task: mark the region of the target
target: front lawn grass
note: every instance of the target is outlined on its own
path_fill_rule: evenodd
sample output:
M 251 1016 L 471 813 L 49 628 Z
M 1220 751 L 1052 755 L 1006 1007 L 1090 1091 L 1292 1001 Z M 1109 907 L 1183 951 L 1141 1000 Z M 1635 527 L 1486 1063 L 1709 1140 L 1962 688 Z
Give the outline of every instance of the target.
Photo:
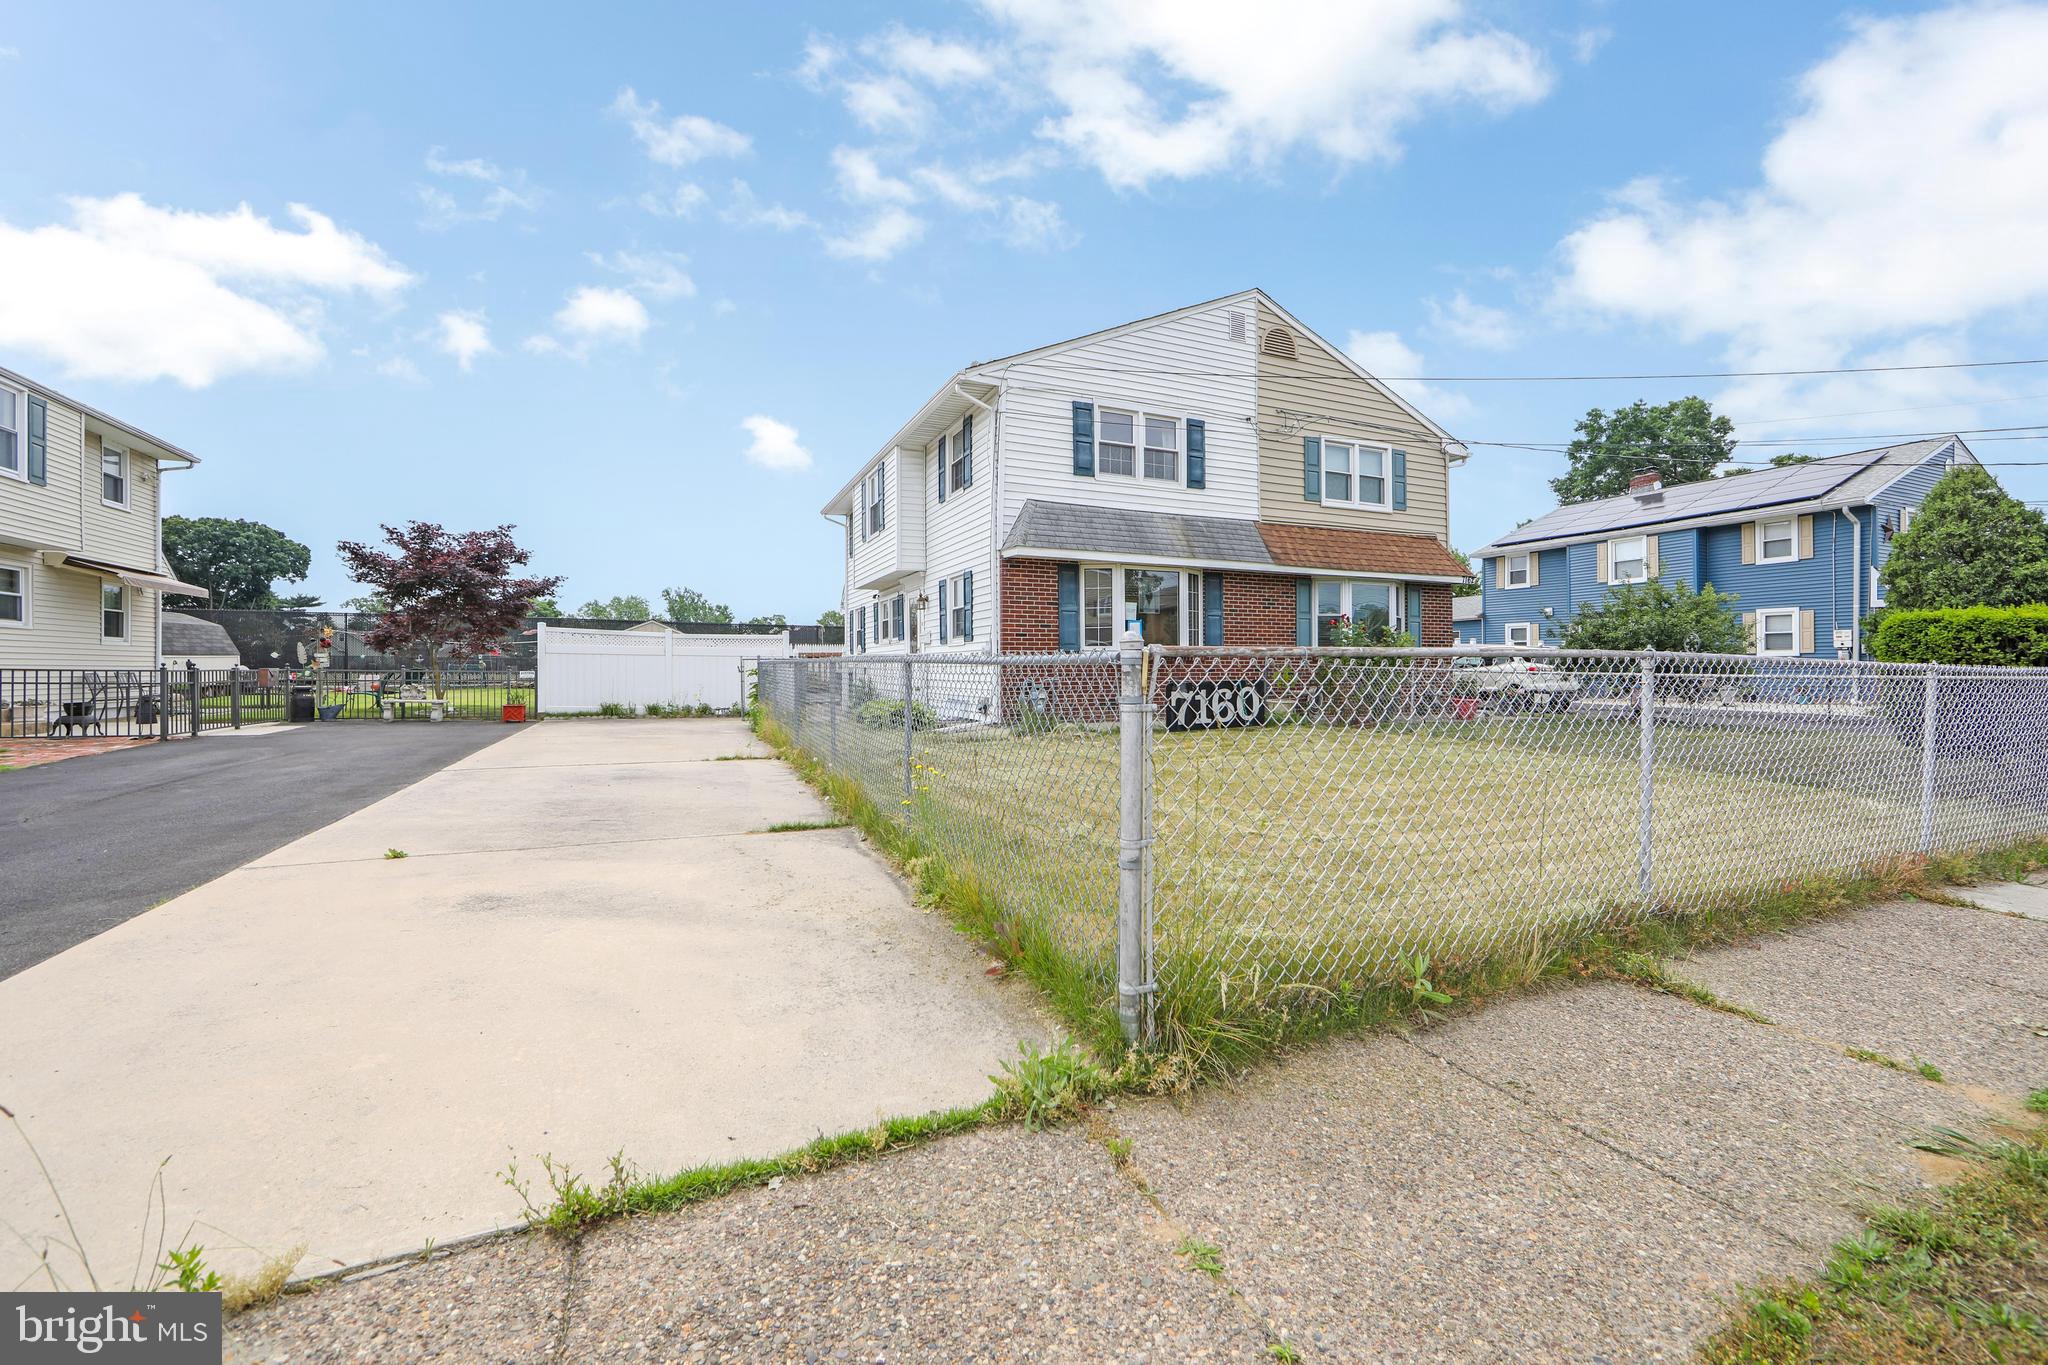
M 1781 901 L 1788 919 L 1921 886 L 1919 752 L 1886 729 L 1674 724 L 1659 729 L 1653 788 L 1652 900 L 1643 898 L 1639 732 L 1633 718 L 1574 713 L 1364 726 L 1290 725 L 1153 736 L 1152 912 L 1158 1031 L 1169 1049 L 1224 1068 L 1304 1031 L 1406 1017 L 1409 978 L 1426 973 L 1468 999 L 1524 983 L 1573 962 L 1627 950 L 1644 921 L 1674 927 L 1676 939 L 1708 941 Z M 1113 728 L 1069 724 L 1028 730 L 974 724 L 914 730 L 907 793 L 902 729 L 807 714 L 801 749 L 813 777 L 916 875 L 972 905 L 968 925 L 1010 959 L 1034 958 L 1077 1031 L 1114 1048 L 1119 745 Z M 1943 789 L 1977 792 L 1936 806 L 1942 840 L 1999 846 L 2033 834 L 2026 804 L 2002 800 L 1995 766 L 1974 785 L 1945 770 Z M 1966 861 L 1945 863 L 1937 876 L 1972 876 Z M 763 731 L 788 753 L 789 736 L 768 720 Z

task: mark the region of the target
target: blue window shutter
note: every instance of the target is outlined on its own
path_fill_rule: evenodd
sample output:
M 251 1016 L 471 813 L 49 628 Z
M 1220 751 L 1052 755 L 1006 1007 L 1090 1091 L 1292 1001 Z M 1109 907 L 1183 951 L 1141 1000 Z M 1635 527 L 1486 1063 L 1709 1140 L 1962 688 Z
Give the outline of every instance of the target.
M 938 600 L 939 640 L 942 644 L 947 642 L 948 638 L 947 605 L 947 582 L 942 578 L 938 585 Z
M 47 406 L 42 398 L 31 395 L 28 399 L 27 442 L 27 477 L 32 484 L 47 485 Z
M 1203 606 L 1204 622 L 1201 643 L 1212 646 L 1224 644 L 1223 605 L 1223 577 L 1220 573 L 1205 572 L 1202 577 L 1204 601 Z
M 1304 496 L 1306 501 L 1321 502 L 1321 454 L 1319 438 L 1308 437 L 1303 440 L 1304 462 Z
M 969 641 L 974 640 L 974 576 L 972 570 L 963 572 L 961 587 L 961 605 L 964 611 L 962 639 Z
M 972 485 L 973 477 L 972 466 L 973 444 L 973 419 L 971 414 L 964 417 L 959 440 L 959 453 L 961 464 L 959 487 L 966 488 Z
M 1194 489 L 1204 489 L 1206 473 L 1205 423 L 1197 419 L 1189 419 L 1186 424 L 1187 428 L 1187 487 Z
M 1406 454 L 1403 450 L 1396 449 L 1391 452 L 1392 474 L 1392 509 L 1398 511 L 1407 509 L 1407 487 Z
M 947 498 L 947 440 L 942 435 L 937 444 L 937 500 L 942 504 Z
M 1297 645 L 1305 647 L 1314 645 L 1314 623 L 1311 601 L 1311 580 L 1303 577 L 1296 580 L 1296 611 Z
M 1061 564 L 1058 569 L 1058 647 L 1061 652 L 1077 652 L 1080 648 L 1080 614 L 1078 564 Z
M 1075 401 L 1072 405 L 1072 449 L 1073 473 L 1078 476 L 1094 477 L 1094 410 L 1092 404 Z
M 1423 591 L 1420 585 L 1408 585 L 1406 589 L 1406 605 L 1404 614 L 1407 632 L 1420 644 L 1422 638 Z

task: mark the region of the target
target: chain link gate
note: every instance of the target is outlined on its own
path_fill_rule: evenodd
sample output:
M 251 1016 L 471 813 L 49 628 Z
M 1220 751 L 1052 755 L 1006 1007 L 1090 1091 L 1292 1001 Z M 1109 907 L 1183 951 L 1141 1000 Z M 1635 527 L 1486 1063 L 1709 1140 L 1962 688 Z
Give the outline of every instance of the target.
M 1013 949 L 1052 952 L 1080 971 L 1135 1043 L 1153 1039 L 1159 1002 L 1195 999 L 1223 1011 L 1401 980 L 1419 955 L 1444 968 L 1473 964 L 1649 914 L 1705 908 L 1815 874 L 1852 871 L 1882 859 L 2001 844 L 2048 833 L 2048 671 L 1896 665 L 1789 657 L 1456 649 L 1361 650 L 1146 647 L 1129 638 L 1119 652 L 1038 656 L 914 655 L 804 661 L 762 660 L 761 700 L 799 748 L 907 822 L 932 853 L 998 905 Z

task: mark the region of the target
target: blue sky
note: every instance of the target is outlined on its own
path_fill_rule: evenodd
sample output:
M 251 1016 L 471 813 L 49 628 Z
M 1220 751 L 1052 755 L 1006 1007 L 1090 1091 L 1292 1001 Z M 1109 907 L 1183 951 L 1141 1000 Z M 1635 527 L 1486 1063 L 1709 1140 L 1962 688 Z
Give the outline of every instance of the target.
M 512 522 L 566 602 L 687 583 L 740 611 L 811 619 L 836 599 L 840 539 L 815 509 L 956 366 L 1257 284 L 1382 374 L 1450 375 L 1827 368 L 2047 355 L 2048 8 L 2029 6 L 1538 3 L 1082 4 L 1075 0 L 990 0 L 976 6 L 607 7 L 573 23 L 544 6 L 44 6 L 18 10 L 0 35 L 0 125 L 13 131 L 0 211 L 0 359 L 196 451 L 206 463 L 166 481 L 168 511 L 263 519 L 315 548 L 310 592 L 350 596 L 331 546 L 409 517 L 464 527 Z M 1461 438 L 1561 443 L 1587 406 L 1703 392 L 1767 455 L 1803 433 L 1820 454 L 1854 447 L 1825 437 L 2028 424 L 2048 404 L 2048 367 L 1765 380 L 1429 386 L 1410 395 Z M 1454 483 L 1453 540 L 1468 548 L 1545 507 L 1558 456 L 1478 445 Z M 2039 441 L 1976 442 L 1987 461 L 2048 459 Z M 2043 469 L 1999 467 L 2021 497 L 2048 501 Z

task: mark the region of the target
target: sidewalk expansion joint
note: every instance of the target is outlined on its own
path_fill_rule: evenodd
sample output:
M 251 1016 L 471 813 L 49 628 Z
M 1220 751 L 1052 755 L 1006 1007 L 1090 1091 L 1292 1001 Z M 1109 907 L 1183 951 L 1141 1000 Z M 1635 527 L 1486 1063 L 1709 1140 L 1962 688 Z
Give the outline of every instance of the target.
M 568 1361 L 568 1349 L 577 1289 L 577 1278 L 581 1258 L 582 1240 L 580 1236 L 570 1240 L 566 1255 L 562 1303 L 554 1343 L 549 1357 L 555 1362 Z
M 1924 960 L 1918 960 L 1839 941 L 1793 929 L 1783 930 L 1787 935 L 1834 949 L 1852 952 L 1862 956 L 1932 972 Z M 1938 975 L 2006 992 L 2035 998 L 2048 999 L 2048 992 L 2003 983 L 1961 972 L 1943 969 Z
M 1423 1054 L 1617 1156 L 1623 1160 L 1712 1205 L 1728 1215 L 1757 1228 L 1768 1236 L 1804 1254 L 1811 1254 L 1822 1249 L 1810 1246 L 1738 1205 L 1694 1184 L 1567 1116 L 1521 1093 L 1418 1043 L 1410 1036 L 1401 1039 Z
M 517 852 L 532 852 L 717 839 L 741 839 L 763 832 L 753 829 L 656 836 L 650 836 L 466 849 L 408 852 L 405 860 L 492 855 Z M 392 861 L 387 854 L 314 860 L 302 862 L 248 864 L 236 871 L 261 871 L 274 869 L 331 866 L 356 863 Z

